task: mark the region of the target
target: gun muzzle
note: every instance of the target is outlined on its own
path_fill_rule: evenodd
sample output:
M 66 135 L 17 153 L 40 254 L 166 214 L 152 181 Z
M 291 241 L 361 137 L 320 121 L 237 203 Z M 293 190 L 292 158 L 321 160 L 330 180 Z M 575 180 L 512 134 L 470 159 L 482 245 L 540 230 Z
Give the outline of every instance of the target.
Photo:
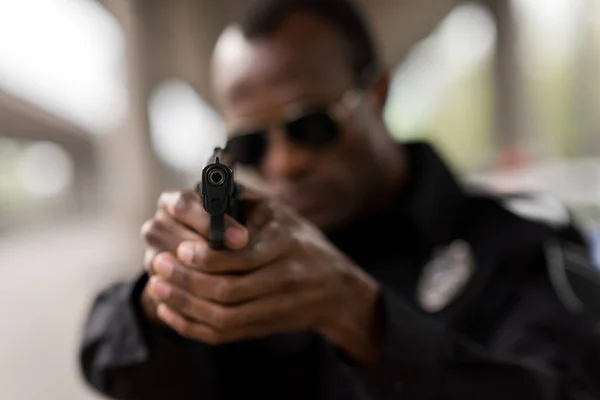
M 204 208 L 211 217 L 209 240 L 209 245 L 214 249 L 222 249 L 225 247 L 224 226 L 224 216 L 232 210 L 236 205 L 238 192 L 234 179 L 234 172 L 229 166 L 221 162 L 221 148 L 216 148 L 209 162 L 203 169 L 201 182 L 197 186 L 197 190 L 201 196 Z

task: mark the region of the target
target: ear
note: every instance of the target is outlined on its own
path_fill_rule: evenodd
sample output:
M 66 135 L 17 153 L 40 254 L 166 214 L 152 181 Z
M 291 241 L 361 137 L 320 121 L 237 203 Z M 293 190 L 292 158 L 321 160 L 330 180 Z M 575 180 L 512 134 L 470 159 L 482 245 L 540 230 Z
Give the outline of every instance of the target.
M 389 77 L 389 72 L 385 69 L 379 76 L 372 86 L 372 93 L 374 104 L 378 113 L 382 113 L 386 103 L 389 91 L 390 78 Z

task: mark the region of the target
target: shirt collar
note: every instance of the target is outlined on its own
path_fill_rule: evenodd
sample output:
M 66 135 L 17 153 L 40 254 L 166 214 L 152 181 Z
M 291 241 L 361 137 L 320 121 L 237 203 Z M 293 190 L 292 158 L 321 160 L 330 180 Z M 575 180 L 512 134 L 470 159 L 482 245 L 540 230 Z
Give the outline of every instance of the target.
M 456 223 L 466 202 L 466 195 L 442 160 L 430 145 L 419 141 L 399 145 L 399 152 L 403 152 L 407 162 L 408 172 L 406 181 L 400 186 L 397 193 L 380 212 L 365 219 L 357 219 L 342 227 L 326 234 L 334 244 L 358 261 L 368 261 L 377 255 L 384 258 L 390 253 L 396 253 L 399 245 L 405 246 L 418 254 L 428 254 L 432 248 L 449 243 L 456 235 L 458 224 Z

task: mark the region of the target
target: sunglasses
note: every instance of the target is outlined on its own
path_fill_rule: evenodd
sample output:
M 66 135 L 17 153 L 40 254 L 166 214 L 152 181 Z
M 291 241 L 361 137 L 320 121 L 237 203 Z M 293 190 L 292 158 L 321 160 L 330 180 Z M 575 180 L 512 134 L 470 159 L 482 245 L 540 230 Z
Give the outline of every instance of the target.
M 224 151 L 230 156 L 233 162 L 248 166 L 257 167 L 262 163 L 269 146 L 268 134 L 271 129 L 278 128 L 284 133 L 287 140 L 296 145 L 305 149 L 316 151 L 327 149 L 337 143 L 340 137 L 342 129 L 342 122 L 351 115 L 362 100 L 362 93 L 354 88 L 345 92 L 341 99 L 325 107 L 296 110 L 291 110 L 284 119 L 266 126 L 249 128 L 231 134 Z

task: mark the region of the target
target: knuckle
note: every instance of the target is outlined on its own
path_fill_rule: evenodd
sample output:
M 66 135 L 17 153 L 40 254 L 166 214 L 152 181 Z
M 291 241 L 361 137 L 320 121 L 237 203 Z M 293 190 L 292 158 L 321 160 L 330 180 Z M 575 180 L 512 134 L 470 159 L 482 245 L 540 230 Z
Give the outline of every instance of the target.
M 163 239 L 161 235 L 158 231 L 154 229 L 150 229 L 144 234 L 144 238 L 143 238 L 146 244 L 153 246 L 159 246 L 159 248 L 161 243 L 162 245 Z
M 220 307 L 214 307 L 212 313 L 211 318 L 214 326 L 220 329 L 225 329 L 231 326 L 232 322 L 232 314 L 226 308 Z
M 170 200 L 175 193 L 176 192 L 163 192 L 159 195 L 157 203 L 158 208 L 162 208 L 169 204 Z
M 140 229 L 140 234 L 142 238 L 147 239 L 152 234 L 154 225 L 153 219 L 149 219 L 143 223 Z
M 278 201 L 274 199 L 268 199 L 266 203 L 266 212 L 268 216 L 274 217 L 278 215 L 280 211 L 280 205 Z
M 158 212 L 152 220 L 150 220 L 151 224 L 151 229 L 154 230 L 166 230 L 169 226 L 171 221 L 169 217 L 163 212 Z
M 202 253 L 199 250 L 199 245 L 195 242 L 187 242 L 185 241 L 180 243 L 177 247 L 176 254 L 178 255 L 179 259 L 186 263 L 195 267 L 201 267 L 201 263 L 203 259 Z
M 264 229 L 264 240 L 268 245 L 269 249 L 275 248 L 282 249 L 288 249 L 290 244 L 292 240 L 290 232 L 283 231 L 280 221 L 276 219 L 272 219 Z
M 215 261 L 215 255 L 211 253 L 210 249 L 208 248 L 208 244 L 204 241 L 198 241 L 194 242 L 193 249 L 193 264 L 199 268 L 205 270 L 209 270 L 214 269 L 214 265 L 218 265 Z M 213 266 L 213 268 L 210 267 Z
M 182 336 L 186 338 L 193 339 L 193 327 L 191 323 L 192 322 L 186 321 L 188 320 L 181 319 L 175 328 L 178 333 Z
M 194 285 L 195 286 L 192 282 L 193 280 L 190 273 L 186 270 L 182 268 L 176 267 L 174 273 L 175 280 L 180 284 L 183 289 L 188 290 L 193 289 Z
M 173 295 L 173 300 L 179 308 L 187 314 L 189 314 L 193 313 L 193 306 L 188 295 L 182 292 Z
M 203 336 L 203 341 L 211 345 L 219 345 L 223 343 L 224 343 L 224 338 L 218 331 L 211 329 Z
M 178 192 L 175 197 L 174 202 L 172 206 L 172 211 L 175 217 L 181 217 L 185 215 L 189 211 L 192 206 L 194 199 L 193 195 L 189 192 Z
M 170 221 L 168 217 L 161 213 L 157 213 L 154 217 L 144 222 L 140 230 L 141 235 L 144 240 L 149 243 L 156 243 L 161 241 L 163 235 L 169 231 Z
M 167 262 L 173 259 L 173 257 L 171 253 L 167 251 L 162 250 L 158 250 L 155 255 L 153 261 L 159 260 L 160 261 L 167 261 Z
M 296 292 L 301 286 L 301 280 L 295 275 L 291 276 L 282 282 L 283 289 L 287 291 L 288 292 Z
M 274 238 L 277 238 L 280 234 L 281 226 L 281 222 L 277 219 L 271 219 L 268 223 L 266 227 L 270 235 L 274 236 Z
M 215 296 L 216 300 L 220 302 L 227 303 L 235 301 L 235 285 L 233 285 L 231 280 L 226 278 L 222 278 L 217 281 L 214 286 Z
M 211 330 L 210 333 L 207 333 L 205 339 L 204 337 L 204 341 L 212 346 L 217 346 L 222 344 L 225 343 L 225 339 L 222 335 L 215 331 Z
M 144 266 L 145 270 L 151 273 L 153 273 L 153 264 L 156 253 L 155 251 L 149 249 L 145 251 L 144 258 Z

